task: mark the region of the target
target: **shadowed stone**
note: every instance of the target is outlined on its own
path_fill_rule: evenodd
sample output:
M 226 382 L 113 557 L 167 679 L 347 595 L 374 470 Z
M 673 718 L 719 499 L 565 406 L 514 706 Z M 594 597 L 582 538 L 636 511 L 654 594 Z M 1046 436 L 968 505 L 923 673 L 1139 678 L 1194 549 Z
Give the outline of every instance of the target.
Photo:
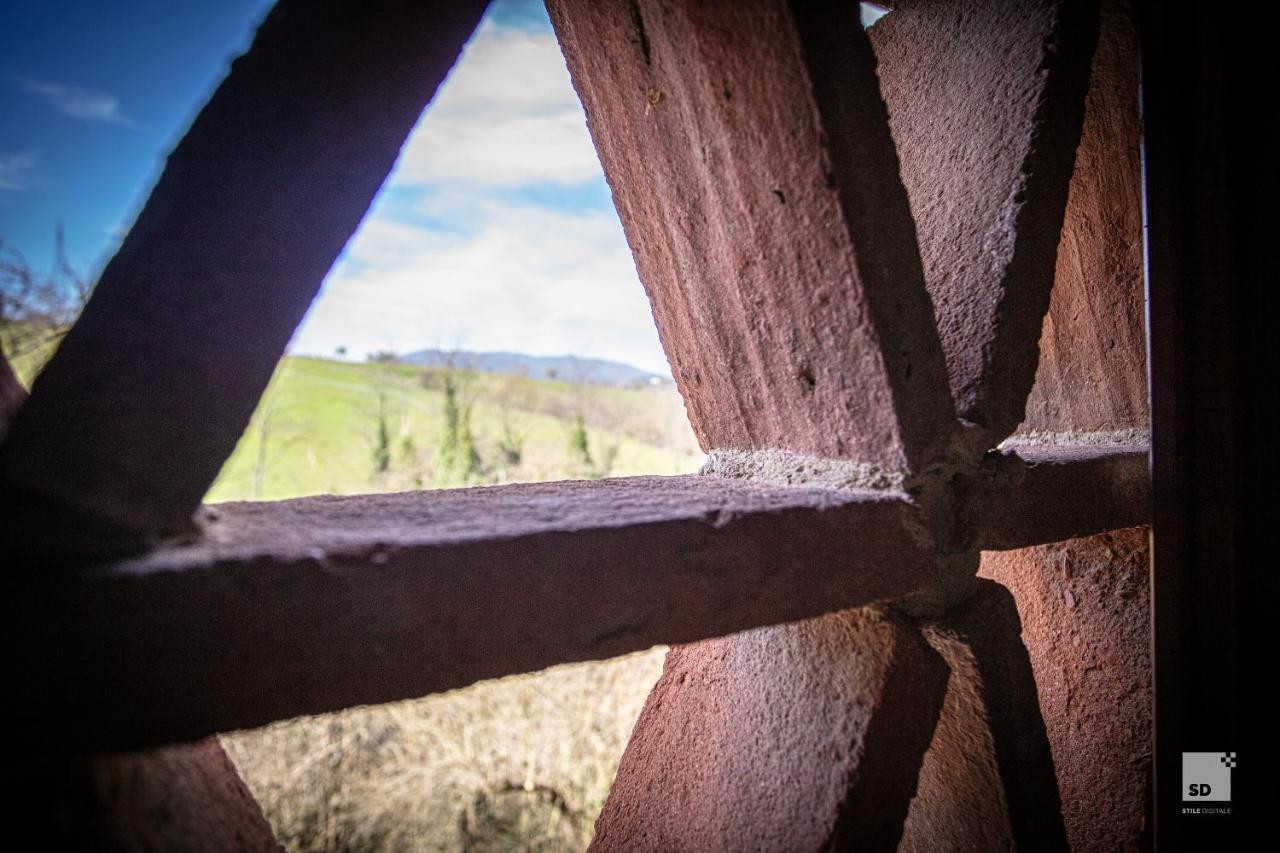
M 0 350 L 0 440 L 4 436 L 9 422 L 13 415 L 26 399 L 27 395 L 26 391 L 3 352 Z
M 981 580 L 976 596 L 935 621 L 921 623 L 922 632 L 950 669 L 945 703 L 920 773 L 918 787 L 903 834 L 900 850 L 924 853 L 937 850 L 1028 851 L 1065 851 L 1067 846 L 1053 761 L 1041 716 L 1031 664 L 1020 639 L 1020 625 L 1012 594 L 997 583 Z
M 933 302 L 957 414 L 981 428 L 989 448 L 1020 424 L 1037 367 L 1037 345 L 1054 278 L 1055 260 L 1084 108 L 1090 61 L 1097 35 L 1097 3 L 1081 0 L 903 0 L 868 32 L 876 53 L 878 73 L 919 238 L 927 285 Z
M 700 2 L 554 0 L 548 5 L 661 336 L 695 431 L 704 449 L 773 447 L 866 463 L 895 473 L 924 467 L 946 451 L 955 427 L 941 347 L 937 339 L 909 208 L 874 70 L 874 58 L 855 11 L 836 4 Z
M 947 669 L 906 618 L 870 606 L 788 626 L 788 630 L 766 629 L 673 649 L 637 723 L 597 827 L 593 851 L 811 851 L 841 849 L 894 850 L 921 763 L 946 691 Z
M 261 810 L 216 738 L 137 754 L 71 755 L 58 752 L 57 745 L 42 740 L 38 754 L 26 749 L 23 763 L 5 762 L 3 812 L 8 821 L 7 841 L 14 849 L 51 850 L 160 851 L 262 853 L 281 850 Z
M 51 551 L 124 549 L 141 535 L 186 528 L 204 493 L 235 446 L 294 330 L 332 264 L 363 217 L 415 122 L 454 62 L 486 3 L 424 2 L 420 0 L 345 0 L 321 4 L 283 0 L 270 11 L 247 54 L 239 58 L 175 150 L 125 242 L 104 271 L 82 315 L 38 380 L 0 448 L 0 486 L 6 523 Z
M 1039 701 L 1056 767 L 1067 834 L 1073 851 L 1137 850 L 1151 847 L 1147 816 L 1151 795 L 1152 725 L 1152 680 L 1150 656 L 1148 528 L 1128 528 L 1086 538 L 1008 552 L 983 554 L 980 574 L 1006 586 L 1016 597 L 1024 639 L 1035 674 Z
M 89 755 L 63 752 L 73 740 L 60 737 L 31 739 L 29 728 L 6 754 L 0 796 L 6 821 L 8 842 L 24 848 L 24 836 L 32 849 L 178 850 L 193 851 L 274 851 L 280 849 L 260 808 L 216 738 L 146 753 Z M 27 395 L 0 350 L 0 434 Z M 16 650 L 12 644 L 5 644 L 10 655 Z M 4 377 L 14 377 L 6 387 Z
M 946 574 L 944 548 L 971 537 L 963 522 L 947 530 L 951 491 L 929 468 L 954 447 L 949 395 L 989 448 L 1020 422 L 1035 372 L 1037 339 L 1048 301 L 1097 21 L 1089 4 L 914 4 L 894 12 L 873 31 L 883 67 L 879 69 L 923 246 L 901 210 L 902 190 L 893 146 L 885 145 L 885 114 L 868 74 L 874 66 L 854 13 L 831 5 L 557 1 L 550 8 L 660 330 L 702 446 L 714 450 L 711 469 L 784 480 L 899 482 L 889 473 L 923 474 L 931 509 L 921 514 L 920 535 Z M 831 781 L 829 756 L 787 773 L 773 771 L 772 762 L 805 752 L 795 742 L 821 736 L 822 696 L 797 690 L 797 702 L 777 708 L 758 697 L 836 665 L 822 649 L 839 647 L 843 614 L 749 633 L 673 651 L 660 684 L 642 715 L 597 832 L 601 849 L 828 849 L 840 843 L 841 816 L 828 807 L 842 783 L 853 797 L 856 773 Z M 1015 616 L 996 621 L 998 637 L 968 636 L 962 624 L 947 640 L 976 649 L 971 656 L 948 646 L 979 690 L 1030 692 L 1014 702 L 1025 720 L 985 707 L 976 721 L 990 739 L 995 785 L 1028 783 L 1002 808 L 1009 841 L 1034 839 L 1026 817 L 1037 808 L 1049 821 L 1040 840 L 1062 842 L 1051 763 L 1018 753 L 1009 737 L 1035 734 L 1044 739 Z M 976 494 L 991 479 L 1017 480 L 1023 496 L 1059 508 L 1042 484 L 1062 472 L 1054 466 L 995 460 L 978 471 L 979 489 L 967 489 L 961 473 L 956 508 L 981 517 Z M 921 316 L 919 274 L 931 288 L 946 350 L 950 394 L 941 390 L 931 316 Z M 874 846 L 894 847 L 899 833 L 892 814 L 848 818 Z M 985 535 L 1012 542 L 1039 532 L 1022 517 Z M 848 471 L 827 462 L 799 463 L 773 452 L 846 459 L 860 467 Z M 983 657 L 1001 641 L 1018 647 L 1012 663 L 994 663 Z M 724 661 L 755 660 L 752 678 L 731 678 Z M 865 636 L 859 652 L 886 654 L 885 638 Z M 1073 514 L 1064 527 L 1092 524 L 1098 515 Z M 900 14 L 903 19 L 883 38 L 874 34 Z M 767 709 L 735 717 L 727 708 Z M 855 769 L 865 755 L 836 762 Z M 828 344 L 824 333 L 835 330 L 838 343 Z

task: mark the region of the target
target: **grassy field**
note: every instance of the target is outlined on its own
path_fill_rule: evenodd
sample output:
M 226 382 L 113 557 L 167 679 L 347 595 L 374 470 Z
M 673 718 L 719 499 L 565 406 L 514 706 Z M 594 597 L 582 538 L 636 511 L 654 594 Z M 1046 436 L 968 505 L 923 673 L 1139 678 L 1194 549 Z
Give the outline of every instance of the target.
M 436 461 L 444 431 L 443 372 L 398 364 L 354 363 L 292 357 L 283 360 L 246 433 L 208 493 L 207 501 L 289 498 L 313 494 L 342 494 L 468 484 L 443 480 Z M 701 458 L 687 425 L 678 395 L 669 387 L 622 389 L 482 374 L 458 374 L 458 404 L 471 410 L 471 427 L 483 471 L 467 479 L 473 484 L 651 473 L 681 473 L 696 470 Z M 379 473 L 374 464 L 381 409 L 388 429 L 390 467 Z M 582 416 L 590 461 L 571 455 L 568 444 L 576 417 Z M 500 452 L 503 438 L 520 443 L 520 461 L 513 464 Z
M 278 723 L 260 730 L 230 734 L 222 739 L 287 850 L 365 851 L 506 850 L 556 851 L 585 849 L 635 718 L 662 665 L 662 648 L 616 660 L 558 667 L 546 672 L 487 682 L 439 696 Z M 451 485 L 437 469 L 446 423 L 444 373 L 403 365 L 285 358 L 242 439 L 208 494 L 209 501 L 287 498 L 320 493 L 340 494 Z M 701 460 L 677 394 L 670 388 L 623 389 L 475 374 L 456 377 L 459 410 L 468 410 L 480 468 L 466 479 L 474 484 L 697 470 Z M 376 471 L 380 409 L 387 428 L 388 470 Z M 589 461 L 571 439 L 580 417 Z M 503 454 L 504 441 L 520 444 L 519 462 Z

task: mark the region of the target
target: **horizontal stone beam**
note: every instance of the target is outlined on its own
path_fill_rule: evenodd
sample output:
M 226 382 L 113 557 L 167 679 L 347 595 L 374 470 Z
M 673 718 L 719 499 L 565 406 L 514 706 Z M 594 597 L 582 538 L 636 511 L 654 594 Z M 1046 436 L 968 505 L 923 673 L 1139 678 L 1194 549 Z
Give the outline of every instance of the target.
M 55 576 L 11 593 L 5 623 L 12 660 L 6 682 L 23 697 L 18 709 L 36 731 L 55 727 L 63 744 L 95 748 L 140 747 L 184 740 L 300 715 L 413 697 L 566 662 L 610 657 L 661 643 L 687 642 L 903 595 L 932 582 L 932 554 L 913 539 L 910 504 L 893 494 L 758 485 L 693 475 L 509 486 L 464 490 L 220 505 L 207 508 L 202 540 L 76 573 L 24 572 L 24 577 Z
M 98 749 L 160 745 L 311 713 L 408 698 L 562 663 L 610 657 L 662 643 L 684 643 L 920 592 L 937 582 L 936 552 L 916 507 L 899 492 L 808 486 L 785 486 L 692 475 L 522 485 L 460 490 L 216 505 L 204 509 L 200 539 L 162 547 L 144 556 L 74 571 L 30 572 L 9 597 L 4 622 L 10 657 L 6 675 L 24 697 L 20 710 L 34 727 L 57 725 L 63 742 Z M 991 461 L 978 479 L 960 487 L 971 548 L 1010 548 L 1146 522 L 1147 489 L 1138 449 L 1094 446 L 1087 448 L 1031 448 Z
M 976 476 L 964 480 L 960 486 L 956 520 L 960 546 L 971 550 L 1005 550 L 1059 541 L 1150 522 L 1151 493 L 1147 444 L 1144 438 L 1107 439 L 1075 444 L 1014 444 L 986 459 Z

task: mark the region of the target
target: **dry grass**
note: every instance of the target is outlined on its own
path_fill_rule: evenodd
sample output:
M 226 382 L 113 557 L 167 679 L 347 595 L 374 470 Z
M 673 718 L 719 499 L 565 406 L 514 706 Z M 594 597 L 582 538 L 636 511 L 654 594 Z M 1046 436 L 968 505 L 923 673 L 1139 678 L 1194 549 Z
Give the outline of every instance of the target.
M 608 661 L 557 667 L 541 673 L 487 682 L 439 696 L 279 723 L 260 730 L 223 736 L 225 745 L 288 850 L 365 851 L 509 850 L 554 851 L 585 849 L 623 749 L 648 691 L 661 671 L 663 648 Z

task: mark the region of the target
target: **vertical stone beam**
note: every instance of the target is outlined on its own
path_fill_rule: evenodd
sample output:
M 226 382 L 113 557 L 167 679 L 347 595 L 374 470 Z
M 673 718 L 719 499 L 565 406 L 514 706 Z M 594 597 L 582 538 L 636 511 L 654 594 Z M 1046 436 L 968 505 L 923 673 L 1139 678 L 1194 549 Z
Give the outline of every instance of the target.
M 332 264 L 363 217 L 417 119 L 452 65 L 486 5 L 480 0 L 447 3 L 418 0 L 347 0 L 318 4 L 297 0 L 280 0 L 172 154 L 153 192 L 119 251 L 106 267 L 84 312 L 38 380 L 0 449 L 0 485 L 9 522 L 29 539 L 44 527 L 49 547 L 105 546 L 112 531 L 122 539 L 183 528 L 239 438 L 282 352 Z
M 89 756 L 63 754 L 51 743 L 40 753 L 21 743 L 9 751 L 1 771 L 5 780 L 0 792 L 9 843 L 32 849 L 67 849 L 245 851 L 273 851 L 279 848 L 259 806 L 215 737 L 200 742 L 132 755 Z M 26 396 L 4 353 L 0 351 L 0 436 Z
M 1037 367 L 1037 345 L 1054 278 L 1055 260 L 1083 113 L 1084 100 L 1097 31 L 1097 0 L 906 0 L 869 30 L 878 60 L 878 72 L 918 232 L 927 284 L 933 301 L 957 413 L 980 429 L 982 446 L 991 447 L 1019 425 Z
M 1024 639 L 1034 671 L 1040 704 L 1058 776 L 1066 831 L 1072 851 L 1138 850 L 1150 846 L 1151 701 L 1152 697 L 1149 616 L 1149 557 L 1147 528 L 1132 528 L 1095 536 L 1013 551 L 984 553 L 980 574 L 1006 586 L 1016 598 Z
M 705 449 L 774 447 L 861 462 L 896 472 L 924 466 L 947 448 L 954 426 L 941 347 L 935 334 L 910 212 L 874 71 L 874 59 L 856 13 L 836 4 L 699 2 L 551 0 L 549 8 L 692 425 Z
M 921 625 L 926 637 L 945 660 L 951 672 L 943 712 L 922 768 L 900 847 L 904 851 L 965 850 L 1067 850 L 1067 846 L 1052 756 L 1038 704 L 1036 685 L 1028 654 L 1021 641 L 1019 618 L 1012 595 L 998 584 L 986 580 L 972 599 L 948 611 L 942 618 Z
M 946 688 L 947 668 L 907 619 L 880 608 L 868 607 L 797 624 L 784 633 L 774 629 L 749 630 L 728 642 L 709 642 L 674 648 L 668 655 L 663 674 L 645 704 L 598 825 L 593 851 L 798 851 L 844 849 L 892 850 L 897 846 L 923 754 L 930 741 Z

